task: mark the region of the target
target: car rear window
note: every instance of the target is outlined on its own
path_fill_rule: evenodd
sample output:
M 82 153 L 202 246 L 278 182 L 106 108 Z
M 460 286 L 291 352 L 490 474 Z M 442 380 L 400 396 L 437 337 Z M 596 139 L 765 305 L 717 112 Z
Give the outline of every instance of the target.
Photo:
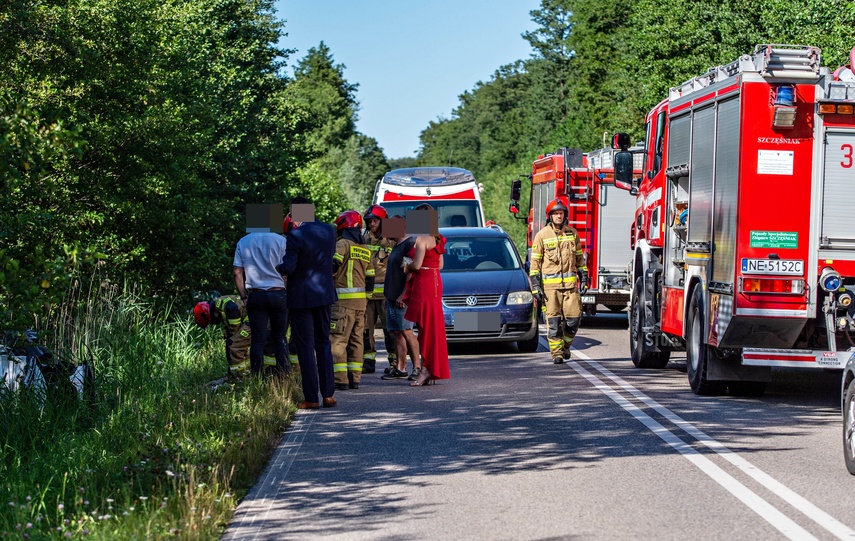
M 443 271 L 447 272 L 469 271 L 512 270 L 521 268 L 519 260 L 509 240 L 501 237 L 466 237 L 464 238 L 449 238 L 447 242 Z

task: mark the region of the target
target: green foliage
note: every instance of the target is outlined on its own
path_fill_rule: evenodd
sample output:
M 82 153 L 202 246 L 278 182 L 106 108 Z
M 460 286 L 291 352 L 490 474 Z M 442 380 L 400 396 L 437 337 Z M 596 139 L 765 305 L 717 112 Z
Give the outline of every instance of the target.
M 227 373 L 221 334 L 217 329 L 200 330 L 188 316 L 176 316 L 153 308 L 142 291 L 117 287 L 107 280 L 79 281 L 51 322 L 50 344 L 55 354 L 67 357 L 90 357 L 96 373 L 95 390 L 85 402 L 74 395 L 50 393 L 44 403 L 34 393 L 22 392 L 15 396 L 0 392 L 0 488 L 5 502 L 0 513 L 0 532 L 26 533 L 32 538 L 88 537 L 98 539 L 144 539 L 170 537 L 186 539 L 218 539 L 240 497 L 253 485 L 292 415 L 294 380 L 263 382 L 257 378 L 211 391 L 205 383 Z
M 499 68 L 490 81 L 477 83 L 472 90 L 463 93 L 450 118 L 431 122 L 420 135 L 421 149 L 416 163 L 427 165 L 449 164 L 469 168 L 485 186 L 484 199 L 486 215 L 511 231 L 519 247 L 524 247 L 524 229 L 507 213 L 509 182 L 519 174 L 530 173 L 531 163 L 540 155 L 567 146 L 589 151 L 600 148 L 615 131 L 628 131 L 636 141 L 641 139 L 645 113 L 667 96 L 668 89 L 706 71 L 710 67 L 732 61 L 761 43 L 799 43 L 822 46 L 826 64 L 834 68 L 845 61 L 853 44 L 851 31 L 855 18 L 855 4 L 843 0 L 794 2 L 779 0 L 723 0 L 717 3 L 692 0 L 541 0 L 541 6 L 530 13 L 538 28 L 522 35 L 532 45 L 533 57 Z

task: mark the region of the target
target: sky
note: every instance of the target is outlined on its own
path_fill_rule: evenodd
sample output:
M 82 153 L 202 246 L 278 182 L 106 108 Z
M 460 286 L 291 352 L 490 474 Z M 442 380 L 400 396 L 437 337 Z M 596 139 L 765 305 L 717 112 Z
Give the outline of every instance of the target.
M 531 57 L 532 49 L 520 34 L 537 29 L 528 12 L 540 6 L 540 0 L 275 0 L 276 18 L 285 20 L 284 32 L 288 34 L 279 44 L 283 47 L 297 50 L 287 61 L 289 76 L 300 58 L 322 41 L 328 46 L 336 64 L 345 64 L 344 74 L 348 82 L 359 84 L 356 96 L 360 104 L 357 130 L 376 139 L 388 158 L 412 157 L 418 152 L 420 132 L 433 120 L 450 117 L 454 108 L 459 105 L 459 96 L 480 81 L 487 82 L 500 66 Z

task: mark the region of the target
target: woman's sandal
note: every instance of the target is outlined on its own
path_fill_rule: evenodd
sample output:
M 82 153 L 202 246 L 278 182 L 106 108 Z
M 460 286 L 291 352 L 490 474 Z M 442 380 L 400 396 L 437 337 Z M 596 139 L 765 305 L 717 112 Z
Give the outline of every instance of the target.
M 410 386 L 419 386 L 430 385 L 435 384 L 436 380 L 429 372 L 427 368 L 423 367 L 421 371 L 418 379 L 410 384 Z

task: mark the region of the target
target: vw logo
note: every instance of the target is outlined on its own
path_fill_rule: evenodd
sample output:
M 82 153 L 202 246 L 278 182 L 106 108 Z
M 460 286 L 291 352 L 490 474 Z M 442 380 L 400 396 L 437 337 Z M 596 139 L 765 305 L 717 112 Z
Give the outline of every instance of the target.
M 474 306 L 478 304 L 478 300 L 476 296 L 470 296 L 466 298 L 466 304 L 469 306 Z

